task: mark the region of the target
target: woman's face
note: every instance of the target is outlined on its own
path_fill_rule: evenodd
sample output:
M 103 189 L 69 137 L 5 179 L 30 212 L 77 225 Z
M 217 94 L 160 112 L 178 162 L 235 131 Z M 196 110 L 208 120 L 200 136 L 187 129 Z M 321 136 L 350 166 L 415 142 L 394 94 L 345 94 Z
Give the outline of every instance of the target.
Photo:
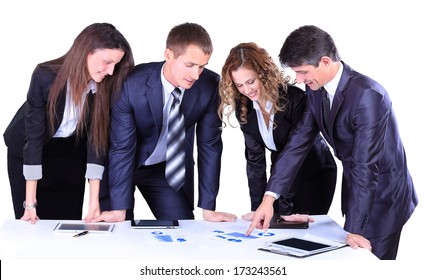
M 94 52 L 89 54 L 87 58 L 87 67 L 91 78 L 97 83 L 101 82 L 105 76 L 109 75 L 113 75 L 115 65 L 119 63 L 124 55 L 124 51 L 120 49 L 96 49 Z
M 231 72 L 232 79 L 235 85 L 241 94 L 247 96 L 250 100 L 254 101 L 258 101 L 261 96 L 261 82 L 258 75 L 255 71 L 245 68 L 241 67 L 234 71 Z

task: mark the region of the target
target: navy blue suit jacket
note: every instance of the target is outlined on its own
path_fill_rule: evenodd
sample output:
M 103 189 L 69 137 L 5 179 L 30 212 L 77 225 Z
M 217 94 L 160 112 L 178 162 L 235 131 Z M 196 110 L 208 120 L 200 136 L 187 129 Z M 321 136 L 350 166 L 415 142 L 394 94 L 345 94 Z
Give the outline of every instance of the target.
M 161 81 L 161 73 L 164 62 L 155 62 L 137 65 L 125 83 L 119 99 L 112 107 L 111 136 L 109 174 L 111 206 L 113 210 L 128 209 L 132 208 L 134 188 L 133 177 L 135 170 L 141 167 L 154 150 L 159 139 L 163 118 L 163 89 Z M 199 78 L 190 89 L 185 90 L 181 108 L 185 119 L 186 139 L 185 143 L 186 157 L 185 161 L 186 169 L 185 183 L 183 187 L 189 201 L 194 202 L 194 140 L 195 134 L 197 140 L 199 196 L 198 207 L 210 210 L 215 210 L 216 197 L 218 193 L 222 150 L 221 128 L 222 124 L 217 112 L 219 99 L 218 94 L 219 75 L 205 68 Z
M 319 129 L 334 150 L 336 157 L 341 160 L 343 167 L 342 190 L 342 212 L 345 216 L 345 222 L 344 229 L 349 232 L 362 235 L 367 238 L 373 238 L 387 235 L 401 229 L 416 207 L 418 200 L 408 168 L 403 144 L 399 135 L 397 124 L 390 99 L 385 89 L 374 80 L 353 70 L 347 65 L 343 64 L 343 72 L 334 98 L 327 131 L 323 123 L 322 104 L 320 92 L 307 89 L 307 103 L 305 112 L 293 135 L 278 158 L 266 190 L 278 193 L 286 193 L 290 186 L 305 155 L 309 150 L 310 145 Z M 292 166 L 285 165 L 289 161 L 299 163 Z

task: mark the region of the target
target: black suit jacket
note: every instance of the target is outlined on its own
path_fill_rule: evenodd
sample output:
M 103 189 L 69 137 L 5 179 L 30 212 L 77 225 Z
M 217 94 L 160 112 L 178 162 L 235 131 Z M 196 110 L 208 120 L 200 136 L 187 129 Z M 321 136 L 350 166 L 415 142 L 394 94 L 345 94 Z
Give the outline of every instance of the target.
M 23 157 L 25 165 L 42 165 L 42 154 L 44 145 L 52 138 L 53 134 L 49 130 L 47 116 L 47 104 L 50 87 L 56 77 L 57 73 L 43 65 L 38 65 L 32 74 L 30 86 L 27 95 L 27 99 L 17 112 L 3 134 L 5 142 L 9 152 L 19 157 Z M 57 115 L 54 127 L 54 132 L 58 129 L 62 121 L 65 106 L 66 94 L 65 87 L 56 108 Z M 97 155 L 93 149 L 88 144 L 87 151 L 87 162 L 100 165 L 104 165 L 105 155 Z M 93 98 L 90 93 L 89 102 Z M 82 137 L 82 141 L 85 141 L 86 137 Z
M 326 144 L 323 138 L 317 133 L 316 140 L 309 147 L 309 152 L 301 167 L 290 191 L 283 195 L 288 200 L 281 204 L 280 214 L 288 214 L 292 213 L 293 201 L 293 197 L 297 195 L 301 181 L 305 184 L 304 188 L 313 190 L 322 188 L 324 194 L 323 201 L 317 201 L 318 204 L 328 204 L 322 208 L 328 209 L 331 203 L 334 192 L 337 169 L 335 165 L 333 157 Z M 247 164 L 247 174 L 252 202 L 252 210 L 256 210 L 262 199 L 267 185 L 266 166 L 265 149 L 268 149 L 263 140 L 259 130 L 256 111 L 253 107 L 253 102 L 248 101 L 247 108 L 247 123 L 239 125 L 244 134 L 245 144 L 245 153 Z M 276 126 L 273 131 L 273 138 L 277 151 L 271 150 L 271 162 L 273 167 L 279 154 L 284 148 L 291 133 L 295 128 L 302 116 L 305 108 L 306 96 L 303 90 L 294 86 L 288 86 L 286 96 L 287 100 L 285 110 L 276 113 L 274 117 L 274 122 Z M 237 119 L 240 120 L 240 114 L 241 110 L 240 103 L 237 103 L 236 110 Z M 289 166 L 294 163 L 288 160 L 284 165 Z M 304 194 L 312 197 L 313 192 Z M 285 94 L 281 89 L 280 96 Z M 304 200 L 301 197 L 297 200 Z
M 161 81 L 161 72 L 164 61 L 137 65 L 125 83 L 119 99 L 112 108 L 111 145 L 109 159 L 110 163 L 109 170 L 111 209 L 128 209 L 132 208 L 134 189 L 133 178 L 135 170 L 141 167 L 154 150 L 159 139 L 163 118 L 163 89 Z M 221 128 L 221 121 L 217 113 L 218 103 L 218 89 L 219 75 L 205 68 L 199 78 L 190 89 L 185 90 L 181 106 L 185 121 L 186 137 L 185 144 L 186 156 L 185 160 L 186 170 L 185 182 L 183 189 L 190 202 L 194 201 L 194 138 L 196 134 L 199 192 L 198 206 L 204 209 L 214 210 L 219 187 L 219 181 L 222 149 Z

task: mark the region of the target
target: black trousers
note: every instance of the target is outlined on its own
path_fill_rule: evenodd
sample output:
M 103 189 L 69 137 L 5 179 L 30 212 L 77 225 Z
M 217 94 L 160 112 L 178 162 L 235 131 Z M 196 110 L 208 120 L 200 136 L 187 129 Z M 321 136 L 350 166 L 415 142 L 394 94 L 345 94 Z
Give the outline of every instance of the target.
M 82 219 L 82 212 L 86 181 L 85 177 L 86 167 L 86 145 L 84 141 L 77 143 L 75 137 L 67 138 L 54 138 L 43 148 L 42 169 L 42 179 L 38 180 L 36 196 L 38 205 L 37 208 L 37 214 L 40 219 L 51 219 L 78 220 Z M 19 219 L 24 215 L 23 203 L 26 193 L 26 181 L 23 175 L 23 159 L 8 152 L 8 171 L 14 210 L 16 220 Z
M 293 213 L 316 215 L 323 215 L 327 214 L 331 206 L 335 190 L 337 178 L 337 166 L 331 154 L 323 150 L 321 157 L 314 156 L 313 153 L 309 153 L 306 158 L 304 163 L 301 168 L 298 176 L 295 182 L 297 186 L 295 189 L 297 190 L 292 199 L 293 205 Z M 317 162 L 321 160 L 321 164 Z
M 275 213 L 283 215 L 289 215 L 294 213 L 316 215 L 324 215 L 328 213 L 333 199 L 336 185 L 337 175 L 337 167 L 334 158 L 324 140 L 319 135 L 315 140 L 313 145 L 303 162 L 294 181 L 287 197 L 285 198 L 281 197 L 275 201 L 274 208 Z M 250 190 L 252 194 L 257 192 L 256 199 L 252 199 L 252 210 L 255 211 L 260 204 L 265 190 Z M 270 157 L 273 166 L 279 153 L 273 153 Z M 290 165 L 295 163 L 287 162 Z
M 156 219 L 175 219 L 179 220 L 190 219 L 194 219 L 193 209 L 193 205 L 186 195 L 182 187 L 179 191 L 175 192 L 168 184 L 165 178 L 165 162 L 149 166 L 144 166 L 136 170 L 135 169 L 133 180 L 134 186 L 131 186 L 135 191 L 137 187 L 147 203 L 152 213 Z M 100 202 L 102 211 L 109 210 L 111 209 L 109 192 L 105 182 L 105 179 L 101 183 Z M 125 220 L 138 219 L 144 219 L 143 215 L 134 217 L 134 207 L 135 201 L 133 196 L 133 201 L 130 209 L 127 209 Z M 104 172 L 104 179 L 107 175 L 107 172 Z
M 134 182 L 137 187 L 146 201 L 156 219 L 176 219 L 180 220 L 187 219 L 194 219 L 193 207 L 182 188 L 177 192 L 169 186 L 165 178 L 165 163 L 161 163 L 155 165 L 142 167 L 134 172 Z M 128 215 L 132 215 L 134 211 L 128 210 Z

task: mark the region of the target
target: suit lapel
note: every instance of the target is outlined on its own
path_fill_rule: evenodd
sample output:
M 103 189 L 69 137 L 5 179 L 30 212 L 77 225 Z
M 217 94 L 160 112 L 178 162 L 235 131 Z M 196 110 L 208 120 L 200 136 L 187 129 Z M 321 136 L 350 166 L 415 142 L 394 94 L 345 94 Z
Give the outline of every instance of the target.
M 148 89 L 145 93 L 146 97 L 148 101 L 151 112 L 159 134 L 162 128 L 163 114 L 164 101 L 163 88 L 161 81 L 161 72 L 163 63 L 159 63 L 147 82 Z
M 197 83 L 189 89 L 185 90 L 182 102 L 181 108 L 185 118 L 187 119 L 189 118 L 198 99 L 201 93 Z
M 334 125 L 336 116 L 345 98 L 345 89 L 348 85 L 350 78 L 351 73 L 351 69 L 342 62 L 344 68 L 338 85 L 334 96 L 332 105 L 330 113 L 330 126 L 331 132 Z
M 259 142 L 260 142 L 264 143 L 261 135 L 257 117 L 256 111 L 253 106 L 253 101 L 249 100 L 248 99 L 247 110 L 248 110 L 247 115 L 247 123 L 245 124 L 246 128 L 246 129 L 249 133 L 253 137 Z
M 146 94 L 152 115 L 159 133 L 161 132 L 163 117 L 163 105 L 164 107 L 163 87 L 161 81 L 161 71 L 164 63 L 159 63 L 154 71 L 152 72 L 156 73 L 152 75 L 147 82 L 148 89 Z M 185 118 L 189 118 L 198 99 L 201 93 L 201 92 L 197 82 L 189 89 L 185 90 L 182 102 L 182 110 Z
M 57 113 L 56 114 L 57 116 L 56 121 L 54 125 L 54 131 L 56 132 L 59 128 L 59 127 L 62 122 L 65 109 L 66 97 L 66 87 L 65 87 L 60 95 L 60 96 L 56 105 L 56 109 Z
M 345 91 L 344 91 L 347 86 L 350 79 L 351 73 L 351 68 L 346 65 L 342 62 L 344 69 L 334 96 L 332 105 L 330 113 L 330 119 L 329 128 L 328 139 L 334 148 L 334 144 L 333 133 L 329 133 L 334 130 L 335 119 L 345 98 Z

